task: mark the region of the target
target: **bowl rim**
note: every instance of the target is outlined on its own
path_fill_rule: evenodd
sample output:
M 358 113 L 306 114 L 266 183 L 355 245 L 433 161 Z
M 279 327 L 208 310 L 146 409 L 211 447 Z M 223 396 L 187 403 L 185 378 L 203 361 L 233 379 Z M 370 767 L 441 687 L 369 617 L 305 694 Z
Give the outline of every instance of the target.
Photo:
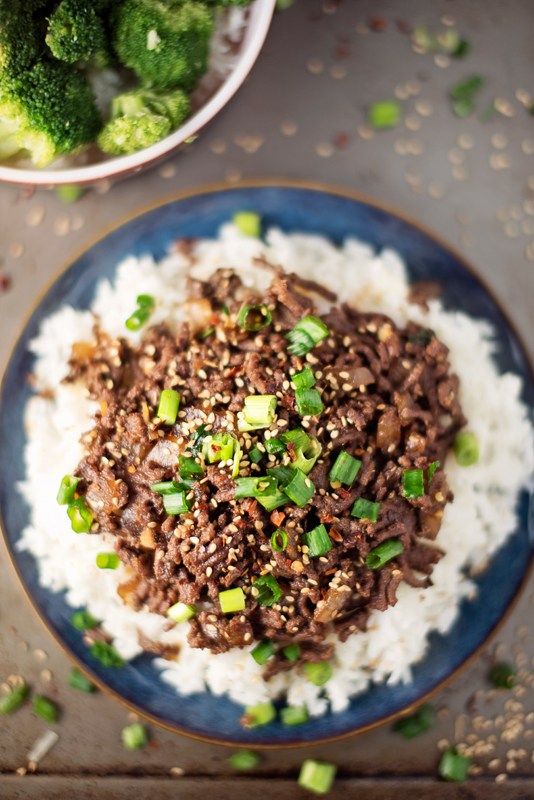
M 196 197 L 240 189 L 270 188 L 299 189 L 327 194 L 355 201 L 388 214 L 414 227 L 446 251 L 482 286 L 496 306 L 515 338 L 527 366 L 529 379 L 534 382 L 534 363 L 514 323 L 491 288 L 467 259 L 435 231 L 392 206 L 367 194 L 340 185 L 308 180 L 292 179 L 259 178 L 242 180 L 236 183 L 216 182 L 180 190 L 151 203 L 136 208 L 102 229 L 76 249 L 45 285 L 27 311 L 11 347 L 0 381 L 0 399 L 3 395 L 5 379 L 15 351 L 31 319 L 52 287 L 74 264 L 80 257 L 121 227 L 148 213 L 171 203 Z M 42 610 L 26 582 L 9 541 L 0 507 L 0 538 L 7 553 L 9 568 L 18 579 L 26 599 L 55 642 L 71 662 L 104 693 L 114 698 L 130 712 L 137 714 L 141 719 L 162 729 L 203 743 L 233 748 L 241 747 L 267 751 L 311 747 L 349 739 L 370 731 L 412 713 L 449 685 L 469 666 L 473 664 L 483 650 L 509 620 L 530 580 L 534 575 L 534 552 L 530 556 L 521 580 L 502 615 L 484 638 L 458 666 L 416 700 L 398 710 L 382 716 L 370 723 L 345 732 L 303 741 L 297 739 L 283 742 L 269 741 L 251 743 L 208 736 L 168 722 L 123 697 L 119 692 L 109 686 L 72 652 Z
M 138 172 L 168 156 L 189 139 L 196 136 L 228 103 L 244 82 L 256 61 L 264 44 L 272 20 L 277 0 L 255 0 L 250 7 L 250 15 L 245 27 L 244 45 L 232 70 L 213 95 L 181 126 L 159 142 L 132 154 L 111 158 L 95 164 L 58 170 L 48 169 L 26 169 L 0 165 L 0 182 L 4 182 L 19 185 L 46 187 L 50 188 L 63 185 L 87 185 L 103 180 L 115 179 Z

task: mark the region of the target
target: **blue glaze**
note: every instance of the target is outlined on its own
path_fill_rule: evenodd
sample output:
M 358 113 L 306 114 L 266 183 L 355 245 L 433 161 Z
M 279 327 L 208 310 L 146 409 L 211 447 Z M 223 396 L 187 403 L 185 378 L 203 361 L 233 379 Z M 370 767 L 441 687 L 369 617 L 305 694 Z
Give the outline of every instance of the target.
M 477 578 L 478 599 L 463 603 L 457 622 L 447 636 L 433 635 L 426 659 L 415 668 L 413 684 L 391 687 L 380 685 L 357 697 L 347 711 L 317 719 L 297 728 L 285 728 L 277 722 L 262 729 L 244 730 L 238 722 L 243 709 L 227 699 L 204 694 L 181 698 L 162 682 L 150 656 L 143 656 L 121 669 L 106 669 L 89 655 L 80 634 L 68 623 L 72 612 L 61 595 L 40 587 L 34 557 L 15 551 L 19 534 L 28 521 L 28 510 L 15 489 L 24 474 L 22 454 L 25 440 L 22 413 L 31 391 L 25 377 L 31 372 L 33 359 L 27 348 L 45 318 L 65 303 L 81 309 L 89 308 L 97 280 L 113 276 L 117 264 L 125 255 L 151 253 L 159 260 L 177 237 L 215 237 L 219 226 L 239 210 L 251 209 L 261 214 L 265 226 L 276 225 L 285 231 L 316 232 L 340 243 L 348 236 L 358 237 L 378 248 L 393 247 L 405 258 L 412 279 L 433 279 L 443 284 L 445 305 L 491 321 L 498 333 L 500 368 L 521 374 L 525 380 L 524 400 L 533 404 L 534 384 L 524 350 L 498 307 L 481 284 L 453 254 L 413 225 L 363 202 L 312 189 L 259 187 L 226 189 L 175 201 L 130 221 L 85 252 L 54 284 L 33 314 L 15 348 L 1 391 L 0 444 L 0 505 L 9 549 L 25 585 L 56 635 L 85 666 L 122 697 L 175 729 L 226 742 L 268 743 L 309 742 L 355 731 L 411 705 L 459 667 L 483 642 L 509 606 L 527 570 L 531 551 L 528 530 L 528 501 L 524 494 L 517 509 L 517 531 L 494 557 L 487 571 Z

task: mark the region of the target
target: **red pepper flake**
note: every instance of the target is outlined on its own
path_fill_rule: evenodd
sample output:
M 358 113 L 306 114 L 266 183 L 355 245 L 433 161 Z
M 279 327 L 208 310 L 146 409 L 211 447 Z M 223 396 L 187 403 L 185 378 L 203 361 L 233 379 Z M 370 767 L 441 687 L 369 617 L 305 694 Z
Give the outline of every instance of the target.
M 0 293 L 5 293 L 11 288 L 12 282 L 11 276 L 5 273 L 0 273 Z
M 279 510 L 276 510 L 272 512 L 270 519 L 273 525 L 279 527 L 283 522 L 285 518 L 285 513 Z
M 397 19 L 396 24 L 397 30 L 401 33 L 405 35 L 410 35 L 412 31 L 412 26 L 406 21 L 401 19 Z
M 369 18 L 368 24 L 369 28 L 374 32 L 382 32 L 387 29 L 388 23 L 384 18 L 377 17 Z
M 332 143 L 335 148 L 341 150 L 345 150 L 350 142 L 350 135 L 346 132 L 340 132 L 334 136 L 332 140 Z

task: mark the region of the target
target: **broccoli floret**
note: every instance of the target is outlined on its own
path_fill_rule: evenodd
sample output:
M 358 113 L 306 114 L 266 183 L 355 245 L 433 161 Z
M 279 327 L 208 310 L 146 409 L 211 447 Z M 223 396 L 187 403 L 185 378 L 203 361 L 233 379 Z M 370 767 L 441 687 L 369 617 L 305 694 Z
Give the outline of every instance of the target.
M 213 17 L 211 12 L 203 3 L 178 0 L 125 0 L 115 12 L 114 44 L 118 57 L 122 64 L 132 69 L 144 85 L 164 90 L 177 86 L 190 90 L 207 68 L 210 38 L 213 31 Z
M 251 0 L 203 0 L 207 5 L 214 6 L 222 7 L 237 6 L 245 6 L 250 4 Z
M 39 61 L 29 69 L 0 81 L 0 154 L 5 158 L 18 153 L 26 153 L 37 167 L 44 167 L 61 154 L 72 153 L 84 145 L 94 140 L 101 126 L 101 122 L 89 84 L 82 74 L 59 62 Z
M 189 113 L 190 106 L 188 96 L 179 89 L 166 93 L 158 93 L 153 91 L 140 89 L 125 93 L 114 98 L 111 105 L 111 120 L 105 125 L 98 138 L 98 143 L 101 149 L 108 154 L 119 155 L 131 153 L 149 146 L 159 141 L 180 125 Z
M 6 73 L 10 74 L 24 70 L 37 59 L 40 49 L 36 30 L 30 5 L 25 3 L 21 0 L 0 0 L 0 78 Z
M 73 64 L 79 61 L 87 61 L 94 54 L 104 51 L 106 46 L 106 36 L 103 22 L 94 9 L 94 4 L 86 0 L 62 0 L 49 18 L 48 29 L 45 40 L 52 53 L 56 58 L 69 64 Z

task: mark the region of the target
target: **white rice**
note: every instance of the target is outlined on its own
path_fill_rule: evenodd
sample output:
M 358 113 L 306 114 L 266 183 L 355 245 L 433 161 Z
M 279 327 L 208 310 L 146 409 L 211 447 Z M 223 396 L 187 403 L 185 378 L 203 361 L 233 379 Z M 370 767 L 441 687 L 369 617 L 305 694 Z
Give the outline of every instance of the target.
M 446 464 L 448 480 L 456 498 L 445 511 L 437 543 L 447 553 L 434 569 L 432 586 L 424 590 L 400 585 L 397 606 L 371 614 L 368 632 L 352 635 L 344 644 L 335 639 L 334 675 L 324 688 L 315 687 L 293 672 L 279 675 L 267 684 L 247 648 L 217 655 L 187 646 L 187 623 L 164 632 L 166 619 L 150 612 L 135 612 L 123 605 L 116 592 L 124 571 L 100 571 L 95 565 L 95 553 L 110 547 L 112 539 L 103 534 L 85 536 L 72 533 L 64 508 L 56 505 L 55 496 L 62 475 L 72 472 L 81 456 L 80 435 L 91 427 L 92 405 L 80 387 L 61 384 L 72 342 L 91 337 L 92 314 L 65 307 L 47 319 L 30 347 L 37 357 L 35 369 L 39 387 L 54 389 L 54 400 L 34 396 L 25 411 L 29 436 L 25 454 L 27 479 L 20 489 L 31 507 L 31 523 L 22 534 L 20 548 L 31 551 L 38 560 L 41 583 L 55 591 L 65 590 L 68 604 L 85 607 L 102 622 L 123 657 L 130 660 L 140 653 L 139 633 L 156 642 L 181 645 L 177 661 L 156 660 L 162 679 L 184 694 L 210 689 L 247 706 L 286 693 L 290 705 L 307 705 L 312 716 L 344 709 L 353 695 L 366 689 L 371 682 L 410 682 L 411 666 L 424 656 L 431 631 L 446 632 L 454 622 L 462 597 L 475 598 L 475 589 L 467 573 L 480 568 L 514 529 L 516 499 L 533 466 L 532 430 L 520 396 L 521 378 L 512 374 L 499 375 L 492 358 L 494 348 L 492 328 L 485 322 L 443 309 L 439 301 L 432 301 L 428 312 L 408 303 L 408 284 L 404 264 L 392 249 L 376 253 L 368 245 L 350 239 L 339 249 L 322 237 L 269 231 L 265 243 L 240 235 L 232 225 L 225 225 L 218 239 L 197 242 L 193 269 L 186 255 L 174 252 L 157 265 L 149 254 L 139 259 L 129 257 L 119 265 L 114 283 L 100 282 L 92 308 L 112 335 L 137 337 L 124 329 L 124 319 L 129 315 L 139 292 L 154 294 L 159 303 L 151 321 L 180 321 L 187 274 L 206 278 L 218 267 L 234 267 L 247 285 L 262 288 L 269 282 L 269 274 L 252 263 L 257 255 L 321 283 L 327 276 L 329 289 L 365 310 L 381 310 L 401 325 L 411 318 L 434 330 L 449 347 L 452 368 L 461 378 L 461 403 L 479 442 L 481 455 L 478 465 L 461 469 L 451 457 Z

